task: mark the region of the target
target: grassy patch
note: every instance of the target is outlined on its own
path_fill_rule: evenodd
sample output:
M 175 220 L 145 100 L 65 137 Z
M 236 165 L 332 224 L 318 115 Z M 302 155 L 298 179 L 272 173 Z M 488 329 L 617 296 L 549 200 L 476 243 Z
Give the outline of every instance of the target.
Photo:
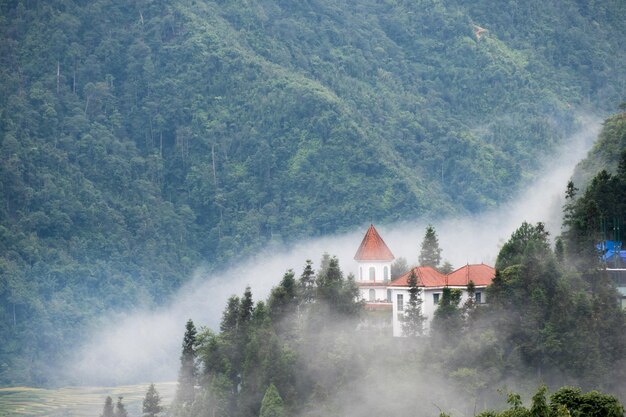
M 122 396 L 126 408 L 131 416 L 137 416 L 141 415 L 142 402 L 149 384 L 134 385 L 111 387 L 69 387 L 52 390 L 23 387 L 0 388 L 0 417 L 29 417 L 34 416 L 61 417 L 96 417 L 101 414 L 106 396 L 111 396 L 116 403 L 118 397 Z M 166 406 L 170 404 L 173 398 L 176 388 L 176 382 L 164 382 L 155 384 L 162 399 L 162 404 Z

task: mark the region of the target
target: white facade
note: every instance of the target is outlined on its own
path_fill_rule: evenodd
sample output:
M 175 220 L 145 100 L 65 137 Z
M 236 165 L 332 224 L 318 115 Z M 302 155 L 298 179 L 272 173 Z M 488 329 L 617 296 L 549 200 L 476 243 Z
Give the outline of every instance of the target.
M 391 261 L 376 261 L 369 260 L 365 261 L 357 261 L 358 266 L 356 283 L 359 285 L 360 294 L 361 298 L 367 302 L 388 301 L 387 283 L 390 281 L 391 267 Z
M 382 285 L 380 286 L 376 286 L 364 284 L 365 285 L 359 285 L 359 290 L 361 299 L 367 302 L 381 302 L 392 301 L 387 297 L 391 294 L 387 286 Z
M 357 282 L 362 283 L 381 283 L 390 281 L 391 267 L 391 261 L 376 261 L 368 260 L 366 261 L 357 261 L 358 265 L 358 271 Z
M 391 293 L 391 299 L 393 306 L 392 310 L 393 314 L 392 318 L 393 334 L 394 338 L 403 336 L 402 327 L 402 319 L 405 310 L 408 305 L 410 295 L 408 287 L 390 287 Z M 420 296 L 422 303 L 422 314 L 425 318 L 424 325 L 424 333 L 428 333 L 431 321 L 437 308 L 444 287 L 424 288 L 422 286 Z M 485 303 L 485 287 L 477 287 L 475 291 L 477 303 Z M 469 297 L 466 287 L 449 287 L 453 289 L 456 288 L 460 290 L 462 294 L 460 304 L 463 305 Z

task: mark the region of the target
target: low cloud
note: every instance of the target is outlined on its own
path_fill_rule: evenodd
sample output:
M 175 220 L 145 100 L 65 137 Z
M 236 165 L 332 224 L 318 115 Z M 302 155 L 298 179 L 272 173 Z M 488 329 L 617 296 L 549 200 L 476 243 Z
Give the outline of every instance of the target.
M 227 270 L 209 273 L 202 269 L 197 270 L 190 282 L 177 293 L 168 304 L 152 310 L 141 310 L 118 314 L 102 320 L 97 328 L 85 337 L 85 345 L 77 347 L 72 363 L 64 367 L 65 379 L 77 385 L 112 385 L 176 379 L 185 321 L 190 317 L 196 324 L 218 329 L 222 312 L 228 297 L 233 294 L 241 295 L 247 285 L 251 286 L 255 300 L 264 299 L 272 287 L 278 283 L 287 269 L 293 269 L 299 275 L 307 258 L 317 263 L 324 252 L 338 256 L 344 273 L 356 272 L 353 256 L 368 225 L 364 225 L 350 233 L 311 240 L 287 247 L 274 247 Z M 564 146 L 553 156 L 544 161 L 545 168 L 535 181 L 510 202 L 496 209 L 478 215 L 455 218 L 447 218 L 434 222 L 444 257 L 456 268 L 468 263 L 494 263 L 500 246 L 523 221 L 533 222 L 544 221 L 553 236 L 559 234 L 565 186 L 577 162 L 585 156 L 600 129 L 600 120 L 588 119 L 581 131 L 567 140 Z M 396 257 L 405 257 L 410 264 L 416 263 L 426 224 L 421 220 L 376 226 Z

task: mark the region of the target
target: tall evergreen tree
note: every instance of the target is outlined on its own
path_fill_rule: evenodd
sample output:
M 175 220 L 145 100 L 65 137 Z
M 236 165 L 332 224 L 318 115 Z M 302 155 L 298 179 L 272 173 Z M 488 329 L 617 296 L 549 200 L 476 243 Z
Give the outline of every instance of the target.
M 431 326 L 433 331 L 432 335 L 434 340 L 440 342 L 444 342 L 449 340 L 454 337 L 458 337 L 462 328 L 462 317 L 459 305 L 462 293 L 459 289 L 452 289 L 448 287 L 444 287 L 441 296 L 438 307 L 435 311 Z
M 296 282 L 294 278 L 294 273 L 292 270 L 288 270 L 284 275 L 282 280 L 279 286 L 273 288 L 270 294 L 269 303 L 269 312 L 273 322 L 276 323 L 288 315 L 294 313 L 297 305 L 297 291 Z
M 435 229 L 432 225 L 428 225 L 426 229 L 424 238 L 421 245 L 421 249 L 419 257 L 419 264 L 422 266 L 429 266 L 436 269 L 439 267 L 441 260 L 441 251 Z
M 409 269 L 408 264 L 405 258 L 403 257 L 397 257 L 391 265 L 391 280 L 393 280 L 399 277 L 405 273 Z
M 313 265 L 311 260 L 306 260 L 305 266 L 299 280 L 299 290 L 300 296 L 299 296 L 301 304 L 310 304 L 313 300 L 315 296 L 315 273 L 312 265 Z
M 462 307 L 462 312 L 463 318 L 465 322 L 466 327 L 470 325 L 475 314 L 476 310 L 476 290 L 475 283 L 471 280 L 469 280 L 466 289 L 468 296 Z
M 103 414 L 102 412 L 101 417 L 114 417 L 114 410 L 113 401 L 111 397 L 107 395 L 103 409 Z
M 192 404 L 195 396 L 196 372 L 196 354 L 195 349 L 197 332 L 193 322 L 190 318 L 186 324 L 182 346 L 181 363 L 178 380 L 178 386 L 176 396 L 176 403 L 180 406 L 184 408 Z
M 326 266 L 321 271 L 317 279 L 317 300 L 322 303 L 333 312 L 348 316 L 356 314 L 360 309 L 360 303 L 356 301 L 358 294 L 358 288 L 354 281 L 354 277 L 351 275 L 344 279 L 343 273 L 339 266 L 338 258 L 334 256 L 321 263 Z
M 404 336 L 413 337 L 418 336 L 423 334 L 423 326 L 425 319 L 422 313 L 422 305 L 423 301 L 421 297 L 421 290 L 419 286 L 415 270 L 411 270 L 408 280 L 409 292 L 409 300 L 402 322 L 402 328 Z
M 143 403 L 142 412 L 143 410 L 143 417 L 155 417 L 159 415 L 163 410 L 163 408 L 160 404 L 161 400 L 159 395 L 153 383 L 149 387 L 144 398 Z
M 115 417 L 128 417 L 128 413 L 125 408 L 124 404 L 122 402 L 123 398 L 124 397 L 120 396 L 116 405 L 114 416 Z
M 222 332 L 230 334 L 236 332 L 238 325 L 239 314 L 240 304 L 240 298 L 234 295 L 228 299 L 226 308 L 223 313 L 222 318 L 220 325 L 220 329 Z
M 259 417 L 284 417 L 285 413 L 283 401 L 277 389 L 274 384 L 270 384 L 267 389 L 263 398 L 260 412 Z

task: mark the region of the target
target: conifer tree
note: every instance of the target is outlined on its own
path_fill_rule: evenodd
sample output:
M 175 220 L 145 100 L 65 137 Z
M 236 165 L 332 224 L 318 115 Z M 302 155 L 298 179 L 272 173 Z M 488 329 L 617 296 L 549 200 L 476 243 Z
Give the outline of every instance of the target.
M 236 331 L 239 317 L 239 311 L 240 301 L 239 297 L 233 295 L 228 299 L 226 308 L 225 308 L 220 325 L 220 330 L 224 333 L 233 333 Z
M 409 269 L 408 264 L 405 258 L 403 257 L 399 257 L 395 259 L 395 260 L 391 265 L 391 280 L 393 280 L 401 276 L 402 275 Z
M 299 290 L 300 294 L 299 296 L 301 304 L 310 304 L 314 300 L 315 294 L 315 273 L 313 269 L 313 265 L 311 260 L 306 260 L 306 264 L 302 273 L 299 280 Z
M 466 289 L 468 295 L 467 299 L 462 306 L 463 316 L 466 321 L 466 325 L 469 322 L 475 310 L 476 306 L 476 290 L 475 283 L 471 280 L 469 280 Z
M 458 306 L 460 302 L 462 293 L 459 289 L 453 289 L 447 287 L 443 288 L 439 305 L 434 314 L 432 325 L 435 339 L 446 341 L 451 337 L 459 334 L 462 327 L 462 320 L 461 311 Z
M 114 417 L 114 408 L 112 399 L 109 395 L 105 400 L 104 409 L 103 407 L 103 412 L 100 417 Z
M 408 280 L 409 292 L 409 299 L 407 308 L 406 308 L 402 323 L 403 335 L 410 337 L 414 337 L 423 334 L 423 325 L 425 318 L 422 313 L 422 305 L 423 301 L 421 298 L 421 290 L 418 286 L 417 276 L 416 276 L 414 268 L 410 273 Z
M 177 394 L 176 399 L 177 404 L 183 407 L 189 406 L 193 403 L 195 391 L 196 373 L 196 367 L 195 363 L 196 355 L 195 348 L 197 331 L 193 322 L 190 318 L 186 324 L 186 329 L 182 344 L 181 365 L 179 373 Z
M 281 417 L 285 416 L 283 401 L 277 389 L 274 384 L 270 384 L 265 393 L 263 398 L 260 412 L 259 417 Z
M 128 414 L 122 402 L 123 398 L 124 397 L 120 396 L 116 405 L 116 407 L 114 415 L 116 417 L 128 417 Z
M 238 322 L 239 326 L 244 325 L 249 322 L 252 316 L 253 306 L 254 308 L 254 303 L 252 297 L 251 289 L 248 285 L 244 291 L 244 295 L 241 301 L 239 311 L 239 315 Z
M 435 268 L 435 269 L 439 267 L 441 260 L 441 250 L 439 246 L 438 239 L 434 228 L 432 225 L 428 225 L 426 229 L 425 235 L 421 245 L 421 251 L 419 257 L 419 264 L 422 266 L 429 266 Z
M 161 399 L 153 383 L 149 387 L 143 402 L 143 407 L 142 409 L 143 413 L 143 417 L 155 417 L 164 410 L 160 403 Z
M 297 302 L 296 283 L 294 277 L 294 273 L 292 270 L 288 270 L 284 275 L 280 285 L 272 289 L 269 300 L 269 311 L 273 322 L 276 323 L 283 318 L 290 314 L 294 313 Z
M 358 294 L 358 288 L 354 282 L 354 278 L 351 274 L 345 280 L 339 265 L 338 258 L 334 256 L 328 259 L 327 265 L 320 273 L 317 280 L 317 300 L 324 302 L 331 311 L 349 316 L 357 313 L 360 309 L 360 304 L 356 301 Z
M 446 275 L 452 272 L 453 272 L 454 269 L 452 264 L 447 260 L 445 260 L 442 265 L 439 269 L 439 272 Z

